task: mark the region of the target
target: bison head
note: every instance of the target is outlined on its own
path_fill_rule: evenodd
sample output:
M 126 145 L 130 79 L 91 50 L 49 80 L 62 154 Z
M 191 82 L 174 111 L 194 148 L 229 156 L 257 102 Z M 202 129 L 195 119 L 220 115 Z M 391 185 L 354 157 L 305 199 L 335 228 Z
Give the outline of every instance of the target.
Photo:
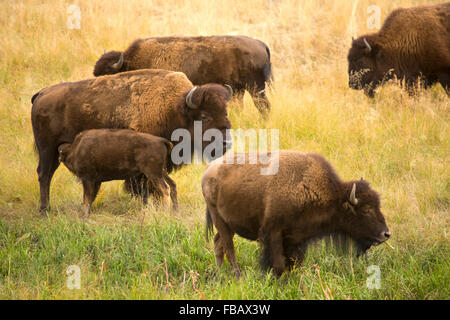
M 350 88 L 359 90 L 364 89 L 364 91 L 369 97 L 373 97 L 375 88 L 382 82 L 389 69 L 389 68 L 384 67 L 381 50 L 379 46 L 372 37 L 361 37 L 352 41 L 352 46 L 348 55 L 348 66 L 349 86 Z
M 202 136 L 208 129 L 216 129 L 220 131 L 221 135 L 222 148 L 224 153 L 231 147 L 231 141 L 228 135 L 228 131 L 231 127 L 227 111 L 227 103 L 231 98 L 233 94 L 231 87 L 227 85 L 222 86 L 217 84 L 207 84 L 200 86 L 196 86 L 186 93 L 185 98 L 185 104 L 192 124 L 195 121 L 201 121 L 202 125 Z M 202 151 L 212 142 L 204 139 L 202 139 Z M 191 136 L 194 137 L 194 126 L 192 126 L 189 131 L 191 132 Z M 213 153 L 212 157 L 216 157 Z
M 93 75 L 97 77 L 103 75 L 114 74 L 123 71 L 124 62 L 124 58 L 123 53 L 116 51 L 112 51 L 108 52 L 105 52 L 95 64 Z
M 360 181 L 351 182 L 347 184 L 347 189 L 343 200 L 342 207 L 345 212 L 345 221 L 342 223 L 345 225 L 346 233 L 357 243 L 358 251 L 358 255 L 365 253 L 371 246 L 380 244 L 385 241 L 390 237 L 390 233 L 385 221 L 384 217 L 380 209 L 380 203 L 378 194 L 371 188 L 367 182 L 361 179 Z

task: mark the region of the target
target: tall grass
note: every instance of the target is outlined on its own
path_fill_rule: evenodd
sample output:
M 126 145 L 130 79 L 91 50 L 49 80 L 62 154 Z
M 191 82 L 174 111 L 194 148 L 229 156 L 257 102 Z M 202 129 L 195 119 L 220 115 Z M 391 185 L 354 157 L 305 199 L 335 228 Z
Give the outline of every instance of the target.
M 0 297 L 10 299 L 98 298 L 105 299 L 169 299 L 173 298 L 212 299 L 260 298 L 265 299 L 448 299 L 450 286 L 449 233 L 450 183 L 449 99 L 439 84 L 411 98 L 393 83 L 380 88 L 373 100 L 348 88 L 346 56 L 353 32 L 367 33 L 367 7 L 374 4 L 380 6 L 382 21 L 392 9 L 434 2 L 397 0 L 359 1 L 351 28 L 352 1 L 265 0 L 221 1 L 192 0 L 184 1 L 3 1 L 0 15 Z M 230 105 L 230 117 L 233 128 L 274 128 L 280 131 L 280 148 L 320 153 L 329 159 L 343 179 L 354 179 L 364 176 L 381 195 L 383 211 L 393 235 L 389 246 L 373 247 L 365 257 L 358 259 L 319 245 L 310 250 L 304 264 L 277 280 L 258 269 L 258 245 L 236 237 L 237 257 L 243 273 L 241 281 L 234 280 L 228 263 L 218 270 L 215 266 L 213 247 L 203 236 L 205 207 L 199 186 L 204 165 L 187 166 L 172 175 L 178 186 L 180 210 L 175 214 L 142 205 L 124 193 L 119 182 L 104 183 L 87 222 L 79 220 L 82 187 L 63 165 L 58 169 L 52 182 L 51 193 L 52 210 L 49 219 L 39 218 L 37 211 L 39 194 L 36 170 L 37 163 L 30 121 L 30 97 L 41 88 L 63 81 L 73 81 L 91 77 L 94 63 L 104 50 L 124 50 L 135 38 L 171 34 L 186 35 L 243 34 L 264 40 L 271 49 L 275 80 L 269 95 L 273 108 L 268 120 L 261 119 L 248 94 L 243 109 Z M 81 267 L 81 290 L 69 290 L 66 285 L 66 268 L 74 264 Z M 81 29 L 69 30 L 66 25 L 68 17 L 67 8 L 74 3 L 81 8 Z M 379 265 L 381 273 L 381 288 L 373 291 L 366 287 L 369 265 Z

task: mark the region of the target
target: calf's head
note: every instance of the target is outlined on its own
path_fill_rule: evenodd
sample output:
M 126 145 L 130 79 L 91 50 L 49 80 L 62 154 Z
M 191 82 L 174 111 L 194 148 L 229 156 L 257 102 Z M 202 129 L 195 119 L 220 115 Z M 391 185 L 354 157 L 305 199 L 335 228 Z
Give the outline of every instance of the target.
M 386 224 L 385 219 L 380 209 L 380 202 L 378 194 L 371 188 L 367 182 L 362 180 L 348 183 L 342 203 L 342 208 L 344 211 L 344 217 L 343 224 L 347 234 L 357 243 L 358 251 L 358 255 L 365 253 L 371 246 L 380 244 L 389 239 L 390 232 Z
M 204 133 L 210 129 L 216 129 L 215 132 L 220 133 L 221 141 L 221 146 L 224 154 L 231 146 L 231 140 L 227 133 L 231 126 L 228 116 L 227 109 L 227 103 L 231 98 L 233 93 L 231 87 L 227 85 L 209 84 L 199 86 L 195 86 L 186 93 L 184 101 L 192 125 L 189 129 L 192 138 L 194 135 L 194 122 L 201 121 L 202 135 L 202 151 L 212 142 L 214 142 L 215 137 L 207 137 L 208 134 L 204 135 Z M 212 157 L 215 156 L 213 151 Z

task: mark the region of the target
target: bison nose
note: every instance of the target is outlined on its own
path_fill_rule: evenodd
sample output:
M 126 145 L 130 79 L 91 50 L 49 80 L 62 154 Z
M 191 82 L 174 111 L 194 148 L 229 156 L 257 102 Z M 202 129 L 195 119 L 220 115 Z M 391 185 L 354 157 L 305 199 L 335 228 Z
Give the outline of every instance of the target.
M 391 234 L 390 231 L 388 231 L 384 233 L 384 238 L 385 236 L 386 240 L 390 238 Z

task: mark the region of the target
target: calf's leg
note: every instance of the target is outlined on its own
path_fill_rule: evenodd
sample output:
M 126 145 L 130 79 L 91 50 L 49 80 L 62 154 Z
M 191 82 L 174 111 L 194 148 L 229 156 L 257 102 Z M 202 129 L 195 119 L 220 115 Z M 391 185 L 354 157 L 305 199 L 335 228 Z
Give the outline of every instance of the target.
M 170 197 L 172 202 L 172 206 L 173 210 L 177 210 L 178 209 L 177 192 L 177 187 L 175 182 L 169 177 L 167 173 L 164 173 L 164 178 L 166 182 L 169 186 L 170 190 Z
M 84 218 L 88 218 L 90 213 L 91 207 L 92 204 L 95 199 L 100 187 L 101 183 L 101 182 L 89 180 L 84 180 L 82 181 L 83 187 L 83 204 Z

